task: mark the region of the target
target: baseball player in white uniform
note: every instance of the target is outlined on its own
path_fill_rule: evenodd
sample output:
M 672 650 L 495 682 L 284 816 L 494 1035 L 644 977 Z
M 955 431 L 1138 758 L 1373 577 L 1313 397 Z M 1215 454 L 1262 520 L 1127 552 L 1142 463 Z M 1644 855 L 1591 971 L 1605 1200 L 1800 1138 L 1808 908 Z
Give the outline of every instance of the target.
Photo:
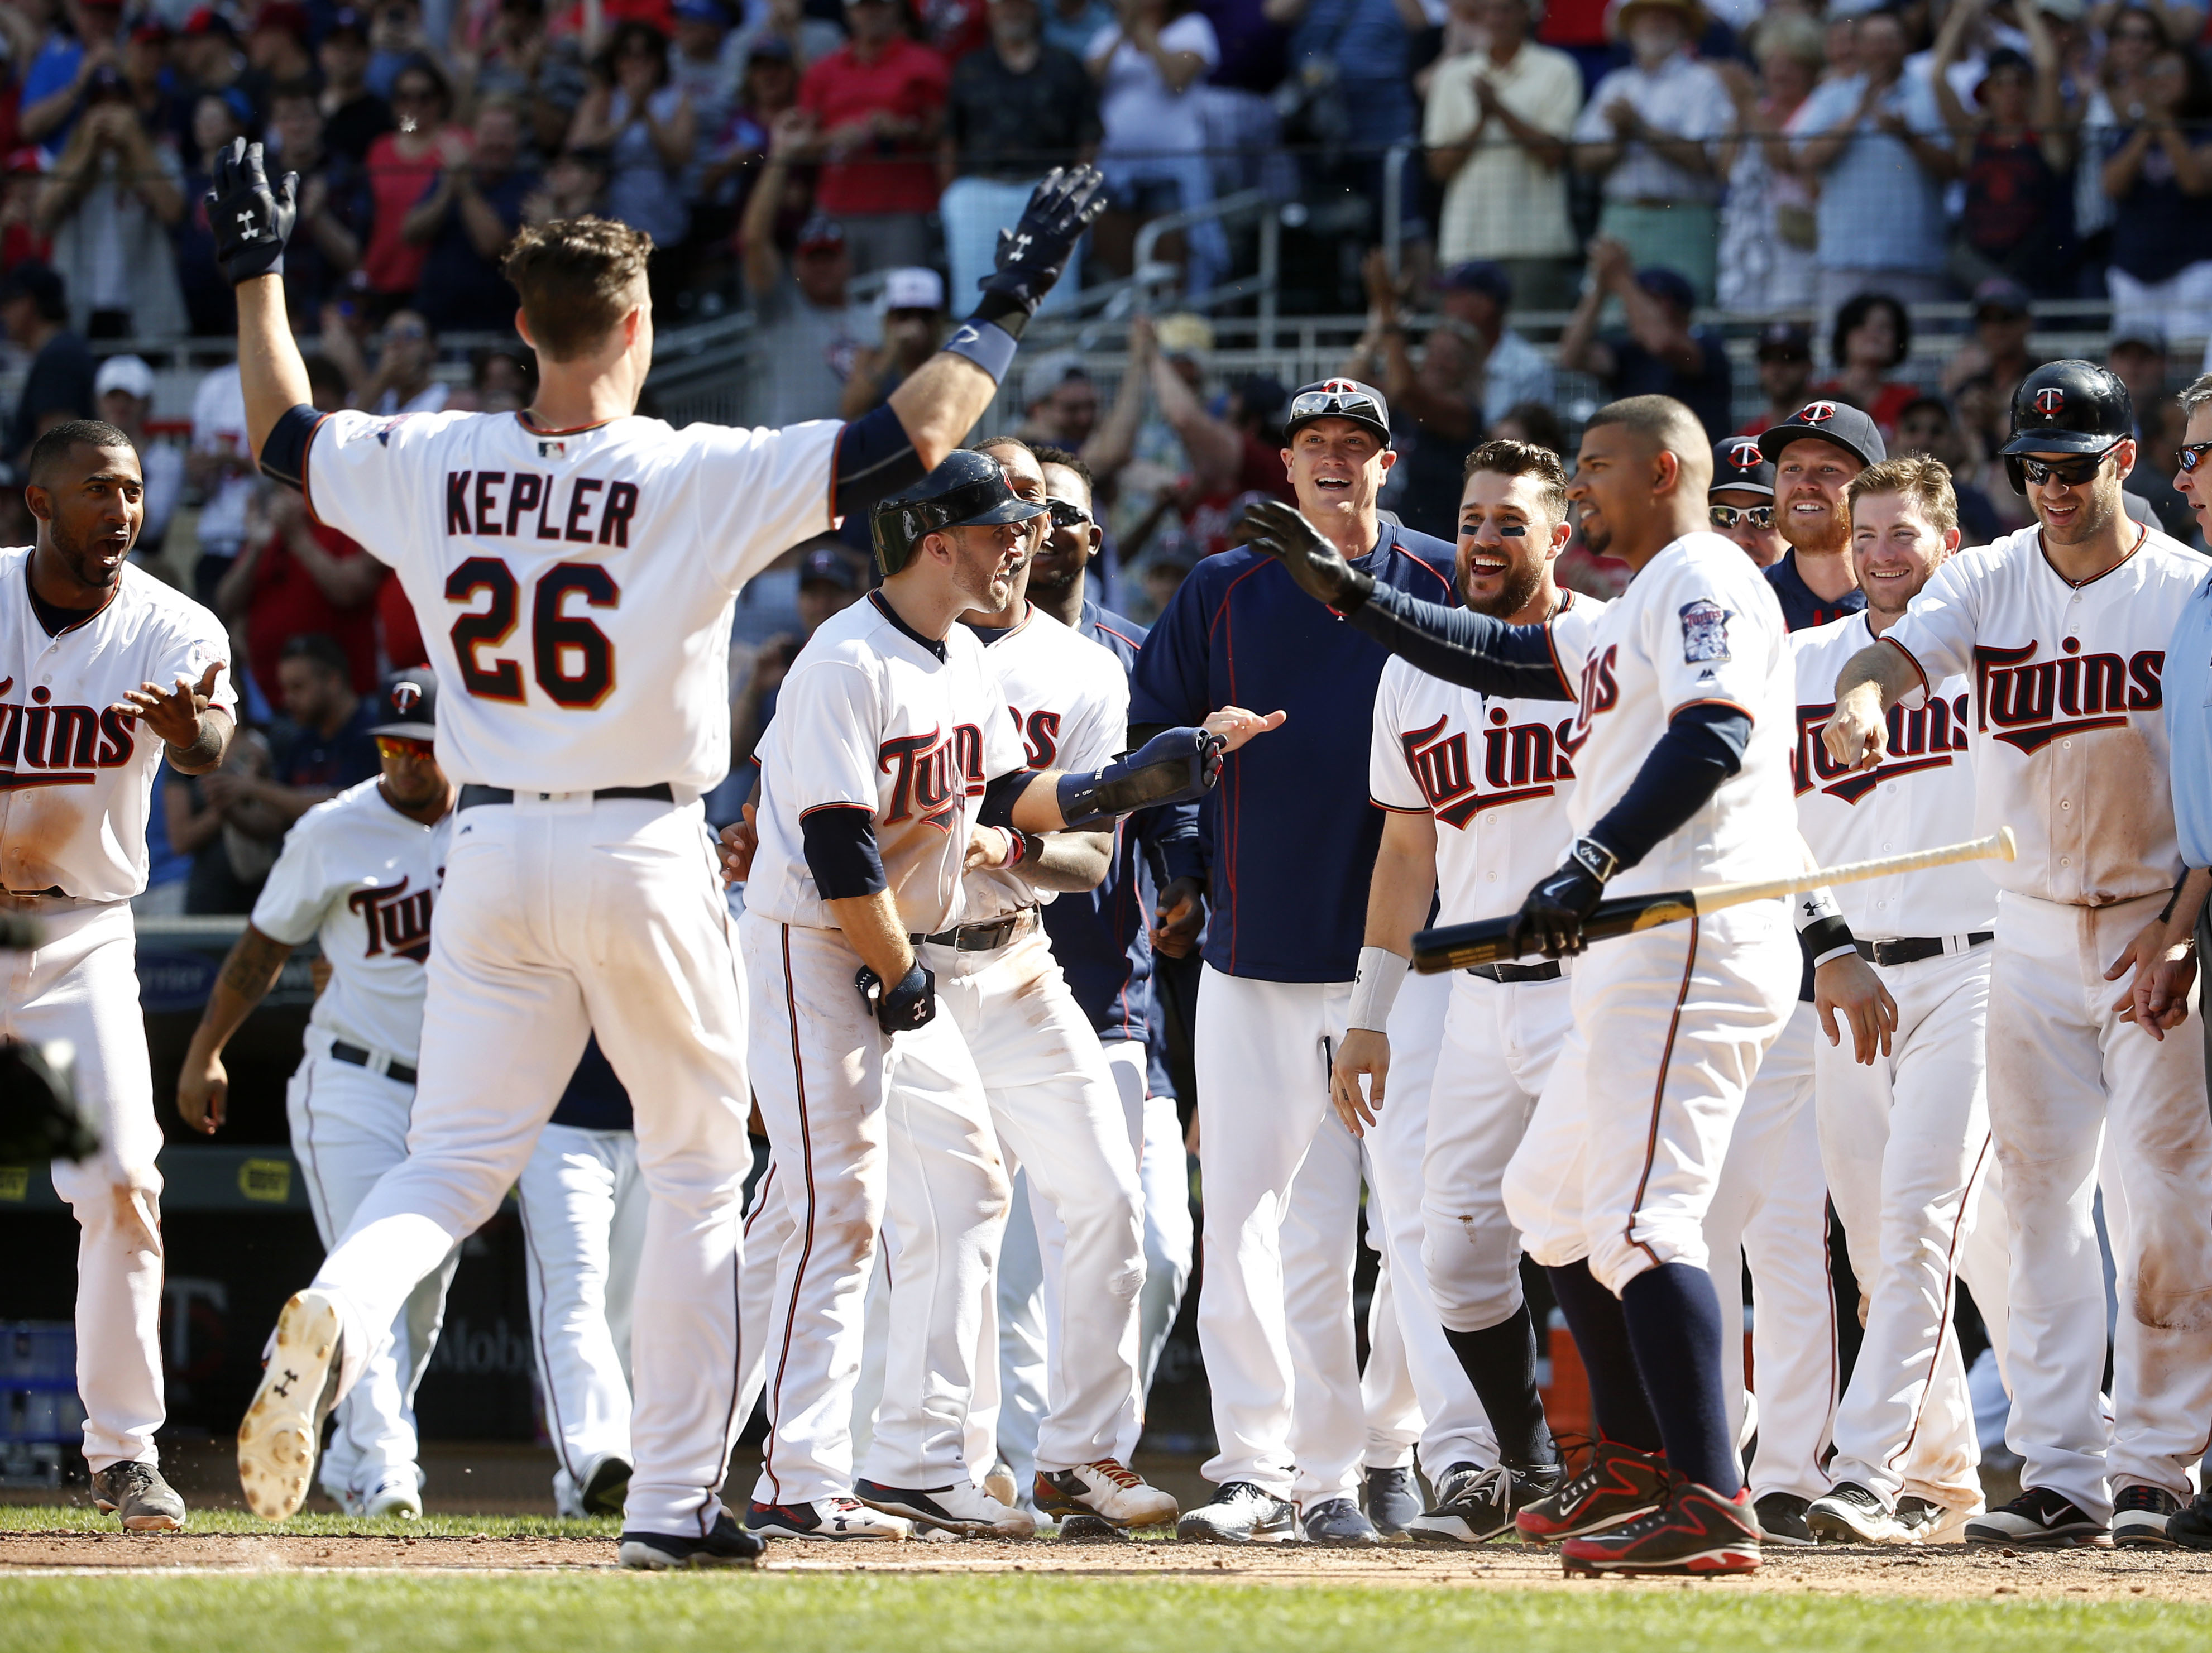
M 26 1042 L 69 1042 L 78 1101 L 98 1127 L 101 1151 L 81 1162 L 53 1161 L 50 1175 L 81 1227 L 76 1320 L 78 1389 L 94 1501 L 131 1530 L 172 1530 L 185 1524 L 185 1506 L 160 1474 L 155 1437 L 166 1415 L 159 1325 L 164 1270 L 155 1159 L 161 1145 L 138 994 L 130 899 L 147 885 L 146 826 L 155 772 L 164 757 L 179 774 L 203 774 L 220 763 L 234 726 L 227 637 L 214 615 L 125 561 L 143 517 L 143 477 L 130 439 L 106 422 L 73 420 L 46 432 L 28 454 L 25 499 L 38 527 L 34 545 L 0 550 L 0 881 L 9 909 L 44 927 L 39 946 L 7 955 L 3 1036 Z
M 186 1123 L 211 1134 L 225 1120 L 228 1081 L 222 1054 L 231 1036 L 273 986 L 295 949 L 313 940 L 331 972 L 310 1014 L 302 1061 L 287 1087 L 290 1135 L 324 1246 L 334 1247 L 372 1188 L 407 1156 L 434 909 L 450 847 L 455 788 L 437 765 L 433 749 L 437 683 L 428 671 L 398 673 L 384 686 L 376 738 L 382 775 L 317 805 L 295 823 L 210 995 L 179 1073 L 177 1105 Z M 343 1402 L 319 1473 L 323 1489 L 349 1515 L 419 1516 L 422 1481 L 411 1401 L 435 1344 L 459 1249 L 453 1247 L 400 1305 L 386 1346 L 367 1362 L 362 1380 Z
M 750 574 L 948 452 L 988 404 L 1024 325 L 1096 208 L 1097 176 L 1080 169 L 1041 184 L 972 317 L 876 411 L 858 421 L 744 432 L 696 423 L 679 432 L 633 414 L 653 354 L 647 237 L 604 219 L 560 221 L 519 234 L 503 264 L 541 370 L 533 404 L 517 414 L 316 415 L 275 272 L 295 212 L 290 179 L 270 188 L 256 148 L 218 156 L 209 209 L 226 276 L 237 286 L 248 423 L 264 471 L 301 487 L 312 511 L 394 566 L 445 688 L 436 751 L 462 792 L 432 960 L 410 1157 L 373 1190 L 311 1285 L 285 1306 L 265 1377 L 240 1432 L 240 1478 L 256 1512 L 279 1517 L 296 1509 L 312 1476 L 320 1415 L 355 1384 L 408 1293 L 486 1218 L 516 1177 L 592 1030 L 635 1102 L 639 1159 L 651 1203 L 632 1334 L 634 1461 L 619 1556 L 635 1568 L 750 1564 L 761 1549 L 717 1498 L 736 1429 L 738 1194 L 748 1169 L 744 1006 L 699 799 L 727 769 L 726 650 L 734 594 Z
M 1601 1430 L 1617 1440 L 1616 1419 L 1663 1443 L 1665 1466 L 1618 1478 L 1622 1455 L 1607 1456 L 1516 1516 L 1521 1529 L 1564 1536 L 1569 1571 L 1744 1572 L 1760 1565 L 1759 1535 L 1725 1417 L 1719 1316 L 1702 1228 L 1735 1116 L 1763 1054 L 1785 1022 L 1798 957 L 1784 903 L 1777 901 L 1605 943 L 1578 961 L 1571 985 L 1575 1026 L 1504 1176 L 1505 1208 L 1553 1285 L 1584 1360 Z M 1575 840 L 1564 865 L 1532 890 L 1514 924 L 1516 939 L 1553 957 L 1580 950 L 1583 922 L 1606 892 L 1645 893 L 1794 872 L 1802 861 L 1786 783 L 1793 702 L 1786 635 L 1772 591 L 1738 548 L 1705 528 L 1711 450 L 1694 416 L 1672 398 L 1646 396 L 1607 404 L 1586 427 L 1571 493 L 1592 549 L 1623 557 L 1637 573 L 1629 592 L 1604 613 L 1579 662 L 1563 651 L 1553 627 L 1521 627 L 1413 599 L 1362 577 L 1288 507 L 1255 506 L 1256 547 L 1283 558 L 1305 587 L 1410 661 L 1489 693 L 1578 702 L 1567 746 L 1578 781 L 1568 805 Z M 1606 1506 L 1606 1530 L 1589 1532 L 1594 1506 Z
M 2202 1054 L 2191 1040 L 2154 1039 L 2122 1023 L 2133 994 L 2113 981 L 2156 974 L 2170 945 L 2165 914 L 2182 872 L 2170 788 L 2160 678 L 2174 616 L 2204 578 L 2203 560 L 2125 514 L 2120 485 L 2136 459 L 2128 392 L 2112 374 L 2086 362 L 2062 361 L 2029 373 L 2014 397 L 2007 461 L 2039 524 L 1945 561 L 1896 624 L 1843 668 L 1824 738 L 1834 763 L 1857 770 L 1887 757 L 1890 707 L 1920 707 L 1945 679 L 1970 673 L 1977 830 L 2011 827 L 2020 857 L 1991 866 L 1999 892 L 1988 1022 L 1990 1126 L 2002 1174 L 2011 1255 L 2008 1446 L 2023 1459 L 2021 1497 L 1966 1525 L 1967 1542 L 2038 1545 L 2166 1543 L 2166 1520 L 2184 1505 L 2212 1407 L 2212 1323 L 2198 1310 L 2212 1285 L 2212 1131 Z M 2118 1302 L 2109 1426 L 2099 1405 L 2106 1306 L 2092 1216 L 2100 1158 Z
M 739 935 L 754 999 L 751 1075 L 793 1222 L 778 1266 L 767 1364 L 771 1431 L 748 1523 L 759 1534 L 808 1537 L 854 1518 L 854 1502 L 933 1534 L 1026 1537 L 1034 1522 L 981 1487 L 969 1415 L 985 1359 L 992 1278 L 1009 1191 L 983 1082 L 953 1015 L 938 1016 L 936 975 L 921 950 L 1002 942 L 1024 927 L 1018 917 L 967 926 L 964 874 L 1048 857 L 1042 834 L 1102 826 L 1133 807 L 1199 796 L 1218 774 L 1219 752 L 1281 721 L 1231 708 L 1200 730 L 1174 730 L 1095 774 L 1032 769 L 981 641 L 957 617 L 1004 609 L 1043 504 L 1018 498 L 994 460 L 962 450 L 874 515 L 883 587 L 820 627 L 790 670 L 762 747 L 757 836 Z M 865 1475 L 854 1477 L 849 1437 L 863 1304 L 880 1237 L 891 1272 L 885 1383 Z
M 1814 1501 L 1807 1519 L 1816 1539 L 1844 1542 L 1948 1541 L 1983 1510 L 1978 1437 L 1952 1316 L 1958 1279 L 1967 1281 L 2003 1364 L 2007 1255 L 1988 1121 L 1986 1032 L 1997 890 L 1978 863 L 1838 886 L 1834 894 L 1864 956 L 1896 1006 L 1888 1049 L 1861 1053 L 1839 1041 L 1815 1046 L 1816 1103 L 1826 1176 L 1866 1300 L 1864 1338 L 1834 1424 L 1833 1487 Z M 1886 759 L 1877 769 L 1847 771 L 1831 759 L 1818 734 L 1832 712 L 1836 679 L 1850 660 L 1893 625 L 1960 539 L 1949 472 L 1928 457 L 1910 456 L 1862 471 L 1847 487 L 1858 585 L 1869 598 L 1865 612 L 1793 635 L 1799 688 L 1795 781 L 1801 830 L 1817 861 L 1828 866 L 1963 841 L 1973 836 L 1974 781 L 1968 744 L 1972 683 L 1962 674 L 1942 681 L 1920 709 L 1892 708 Z
M 1538 1337 L 1520 1285 L 1521 1238 L 1504 1208 L 1501 1182 L 1573 1018 L 1565 966 L 1558 960 L 1497 965 L 1405 983 L 1412 933 L 1426 923 L 1434 891 L 1439 924 L 1489 917 L 1553 868 L 1569 833 L 1566 811 L 1575 774 L 1564 744 L 1572 730 L 1559 701 L 1495 697 L 1426 675 L 1401 658 L 1385 665 L 1376 698 L 1370 795 L 1389 814 L 1370 891 L 1366 935 L 1346 1038 L 1334 1063 L 1333 1099 L 1347 1127 L 1362 1135 L 1417 1109 L 1424 1146 L 1419 1214 L 1422 1308 L 1437 1318 L 1489 1423 L 1488 1462 L 1471 1457 L 1434 1468 L 1435 1504 L 1408 1528 L 1416 1542 L 1480 1543 L 1512 1530 L 1518 1509 L 1557 1490 L 1562 1474 L 1536 1389 Z M 1555 454 L 1528 444 L 1493 441 L 1469 455 L 1457 547 L 1461 595 L 1471 610 L 1517 624 L 1551 624 L 1565 657 L 1579 659 L 1607 605 L 1557 586 L 1554 561 L 1571 537 L 1565 474 Z M 1434 980 L 1448 984 L 1448 1005 L 1438 1027 L 1403 988 Z M 1437 1044 L 1427 1084 L 1410 1087 L 1401 1054 Z

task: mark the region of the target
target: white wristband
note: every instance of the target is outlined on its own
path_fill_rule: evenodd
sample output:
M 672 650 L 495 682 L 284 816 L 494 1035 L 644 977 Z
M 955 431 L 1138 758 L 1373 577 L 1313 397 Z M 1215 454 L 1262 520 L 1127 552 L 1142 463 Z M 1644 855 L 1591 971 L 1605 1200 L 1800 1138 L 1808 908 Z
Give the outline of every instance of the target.
M 1811 890 L 1800 892 L 1796 900 L 1793 915 L 1796 929 L 1801 932 L 1822 921 L 1841 917 L 1843 910 L 1828 886 L 1820 886 Z
M 1385 1032 L 1389 1011 L 1411 963 L 1407 958 L 1385 948 L 1364 945 L 1361 950 L 1352 994 L 1347 1024 L 1349 1028 Z

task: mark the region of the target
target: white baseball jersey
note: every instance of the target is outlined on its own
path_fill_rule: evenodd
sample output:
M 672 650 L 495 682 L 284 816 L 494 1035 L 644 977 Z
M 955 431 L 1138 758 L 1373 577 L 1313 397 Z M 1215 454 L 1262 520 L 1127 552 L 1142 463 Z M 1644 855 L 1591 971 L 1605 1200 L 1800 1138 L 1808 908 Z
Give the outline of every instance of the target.
M 373 779 L 313 807 L 295 823 L 252 911 L 251 923 L 270 939 L 295 947 L 314 936 L 332 970 L 331 981 L 316 1000 L 309 1022 L 343 1040 L 379 1049 L 413 1065 L 419 1045 L 432 913 L 453 830 L 453 813 L 429 827 L 402 813 L 386 801 Z
M 975 633 L 987 642 L 984 662 L 996 678 L 1023 749 L 1026 768 L 1091 771 L 1119 754 L 1126 747 L 1129 679 L 1113 653 L 1032 605 L 1023 623 L 1002 631 Z M 1036 888 L 1018 868 L 979 871 L 967 875 L 966 919 L 980 921 L 1054 899 L 1056 892 Z
M 1511 912 L 1534 885 L 1558 867 L 1572 842 L 1565 802 L 1576 776 L 1567 753 L 1575 723 L 1572 703 L 1560 701 L 1492 697 L 1429 676 L 1395 656 L 1385 666 L 1376 696 L 1370 766 L 1370 798 L 1387 811 L 1431 813 L 1437 823 L 1437 872 L 1440 924 L 1461 923 Z M 1568 592 L 1550 625 L 1563 677 L 1577 682 L 1596 626 L 1608 604 Z
M 759 746 L 758 848 L 746 891 L 747 910 L 773 922 L 836 929 L 805 860 L 803 817 L 817 809 L 858 809 L 871 812 L 884 872 L 909 933 L 939 933 L 963 917 L 963 866 L 969 825 L 988 781 L 1024 769 L 1022 748 L 982 644 L 969 629 L 957 624 L 940 643 L 923 639 L 897 619 L 878 591 L 849 607 L 819 628 L 793 663 L 779 693 L 776 714 Z
M 1846 772 L 1828 756 L 1821 732 L 1834 709 L 1834 684 L 1844 665 L 1874 640 L 1863 613 L 1790 635 L 1796 661 L 1797 709 L 1792 770 L 1801 830 L 1818 864 L 1825 867 L 1960 842 L 1973 836 L 1975 780 L 1968 744 L 1970 684 L 1963 676 L 1946 678 L 1920 708 L 1893 707 L 1889 715 L 1889 754 L 1877 769 Z M 1996 889 L 1978 861 L 1835 886 L 1833 895 L 1855 936 L 1863 939 L 1950 936 L 1990 930 L 1995 921 Z
M 1906 703 L 1923 704 L 1930 684 L 1960 674 L 1972 677 L 1970 748 L 1977 786 L 1976 833 L 1985 836 L 2009 825 L 2018 842 L 2016 860 L 1984 863 L 2000 889 L 2054 902 L 2100 906 L 2171 889 L 2182 869 L 2171 795 L 2161 677 L 2175 616 L 2206 577 L 2206 562 L 2161 532 L 2142 529 L 2135 551 L 2115 568 L 2078 587 L 2057 574 L 2044 555 L 2038 526 L 1948 558 L 1883 640 L 1902 650 L 1921 678 Z
M 179 676 L 197 684 L 210 663 L 228 659 L 230 646 L 221 623 L 208 610 L 132 564 L 124 564 L 112 599 L 89 618 L 50 636 L 32 606 L 28 593 L 29 546 L 0 550 L 0 591 L 15 593 L 0 603 L 0 885 L 21 894 L 58 890 L 75 898 L 103 901 L 125 900 L 147 887 L 147 815 L 164 744 L 135 714 L 116 709 L 125 694 L 150 682 L 169 690 Z M 213 703 L 232 711 L 236 698 L 228 671 L 218 674 Z
M 309 444 L 304 491 L 315 517 L 351 536 L 397 571 L 442 685 L 436 747 L 441 765 L 453 780 L 525 790 L 575 791 L 672 783 L 683 801 L 716 785 L 728 770 L 727 644 L 737 589 L 792 544 L 830 527 L 831 465 L 841 424 L 826 421 L 775 431 L 696 424 L 680 429 L 635 416 L 571 431 L 538 431 L 517 414 L 337 415 L 324 418 Z
M 1802 865 L 1787 774 L 1794 725 L 1794 673 L 1784 619 L 1771 587 L 1740 548 L 1717 534 L 1699 530 L 1674 541 L 1637 573 L 1628 589 L 1601 617 L 1580 670 L 1580 700 L 1566 752 L 1579 777 L 1568 808 L 1572 833 L 1586 835 L 1624 795 L 1676 713 L 1703 702 L 1733 706 L 1750 715 L 1753 727 L 1740 767 L 1686 824 L 1608 884 L 1608 895 L 1652 894 L 1719 879 L 1786 876 Z

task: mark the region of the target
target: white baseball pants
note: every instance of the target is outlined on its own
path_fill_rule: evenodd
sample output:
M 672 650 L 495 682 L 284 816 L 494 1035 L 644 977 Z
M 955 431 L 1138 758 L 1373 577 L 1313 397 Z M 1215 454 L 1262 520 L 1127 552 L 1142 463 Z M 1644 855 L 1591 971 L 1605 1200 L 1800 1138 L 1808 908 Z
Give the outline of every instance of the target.
M 1571 981 L 1575 1025 L 1504 1178 L 1504 1204 L 1532 1258 L 1549 1267 L 1587 1258 L 1594 1278 L 1616 1294 L 1644 1269 L 1672 1261 L 1711 1270 L 1704 1228 L 1736 1120 L 1763 1055 L 1786 1023 L 1801 971 L 1797 945 L 1783 902 L 1754 903 L 1595 945 L 1577 961 Z
M 347 1231 L 361 1203 L 386 1173 L 404 1161 L 415 1089 L 366 1067 L 337 1061 L 328 1054 L 332 1035 L 312 1025 L 306 1034 L 306 1057 L 288 1084 L 287 1099 L 291 1141 L 301 1164 L 319 1233 L 329 1248 Z M 334 1426 L 317 1472 L 319 1484 L 344 1507 L 353 1508 L 391 1482 L 419 1491 L 422 1482 L 412 1401 L 442 1325 L 446 1293 L 459 1259 L 458 1247 L 409 1294 L 392 1326 L 390 1344 L 368 1358 L 360 1379 L 334 1411 Z
M 1741 1263 L 1747 1261 L 1754 1298 L 1751 1387 L 1756 1393 L 1758 1446 L 1747 1478 L 1755 1499 L 1779 1491 L 1810 1500 L 1828 1492 L 1831 1480 L 1821 1471 L 1836 1401 L 1838 1367 L 1836 1315 L 1826 1240 L 1826 1190 L 1814 1102 L 1814 1045 L 1823 1043 L 1814 1005 L 1799 1001 L 1763 1059 L 1732 1133 L 1705 1229 L 1723 1333 L 1722 1365 L 1731 1433 L 1741 1441 L 1746 1412 Z
M 2002 1174 L 2011 1255 L 2008 1446 L 2023 1459 L 2022 1486 L 2056 1489 L 2093 1516 L 2109 1517 L 2112 1490 L 2142 1483 L 2190 1498 L 2189 1468 L 2204 1449 L 2212 1404 L 2212 1137 L 2202 1044 L 2184 1028 L 2160 1042 L 2116 1016 L 2125 982 L 2106 982 L 2103 974 L 2165 903 L 2161 893 L 2099 909 L 2046 903 L 2004 891 L 2001 892 L 1989 1012 L 1989 1121 Z M 2097 1399 L 2105 1346 L 2106 1302 L 2092 1213 L 2102 1143 L 2106 1215 L 2116 1264 L 2118 1301 L 2109 1446 Z
M 2002 1199 L 1989 1127 L 1985 1064 L 1992 948 L 1987 946 L 1876 969 L 1899 1007 L 1892 1055 L 1867 1067 L 1851 1060 L 1850 1044 L 1815 1044 L 1816 1103 L 1826 1175 L 1865 1303 L 1865 1335 L 1835 1419 L 1832 1479 L 1864 1486 L 1892 1504 L 1906 1493 L 1960 1509 L 1981 1502 L 1980 1453 L 1966 1376 L 1953 1325 L 1956 1282 L 1964 1278 L 1988 1328 L 2002 1369 L 2006 1357 L 2008 1255 Z
M 23 896 L 0 899 L 45 927 L 45 940 L 36 950 L 5 953 L 5 1037 L 35 1043 L 66 1039 L 73 1047 L 76 1094 L 101 1134 L 101 1152 L 79 1164 L 54 1160 L 49 1172 L 57 1194 L 70 1205 L 81 1230 L 75 1320 L 78 1394 L 85 1413 L 82 1449 L 93 1472 L 125 1462 L 158 1462 L 155 1437 L 167 1414 L 159 1332 L 165 1261 L 160 1216 L 161 1132 L 154 1115 L 150 1073 L 135 963 L 135 935 L 130 903 Z
M 867 1294 L 880 1240 L 890 1278 L 884 1383 L 866 1475 L 893 1487 L 927 1488 L 974 1477 L 963 1459 L 991 1284 L 1010 1194 L 980 1079 L 955 1021 L 943 1008 L 927 1027 L 886 1036 L 854 985 L 861 961 L 840 933 L 777 924 L 747 913 L 738 929 L 754 1001 L 753 1085 L 775 1154 L 774 1177 L 790 1212 L 769 1314 L 765 1360 L 771 1426 L 755 1501 L 789 1504 L 850 1494 L 854 1480 L 852 1429 Z
M 547 1425 L 561 1465 L 554 1478 L 556 1509 L 580 1510 L 582 1491 L 601 1462 L 611 1457 L 629 1462 L 630 1360 L 633 1302 L 647 1220 L 647 1200 L 632 1132 L 588 1130 L 548 1121 L 516 1185 L 526 1247 L 526 1281 L 536 1364 Z
M 489 1215 L 520 1176 L 592 1031 L 635 1104 L 639 1165 L 650 1202 L 633 1312 L 633 1474 L 624 1518 L 629 1529 L 701 1536 L 712 1528 L 735 1431 L 740 1200 L 749 1169 L 744 1004 L 712 844 L 698 805 L 525 793 L 514 804 L 464 809 L 455 828 L 434 937 L 410 1155 L 374 1188 L 314 1282 L 338 1299 L 344 1336 L 341 1387 L 351 1387 L 415 1286 Z

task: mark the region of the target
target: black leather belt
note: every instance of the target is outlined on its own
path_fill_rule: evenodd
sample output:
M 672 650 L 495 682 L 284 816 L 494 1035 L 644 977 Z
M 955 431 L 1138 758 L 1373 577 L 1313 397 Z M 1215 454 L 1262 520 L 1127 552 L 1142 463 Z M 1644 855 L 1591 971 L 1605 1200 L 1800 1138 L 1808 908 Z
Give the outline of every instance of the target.
M 1906 938 L 1881 940 L 1856 940 L 1855 945 L 1861 957 L 1878 965 L 1888 966 L 1906 964 L 1943 955 L 1948 951 L 1948 938 Z M 1993 932 L 1970 933 L 1964 938 L 1969 949 L 1987 944 L 1993 939 Z
M 1563 969 L 1558 961 L 1548 961 L 1540 964 L 1527 966 L 1507 963 L 1497 963 L 1468 968 L 1467 974 L 1504 984 L 1548 981 L 1560 979 Z
M 461 787 L 457 808 L 463 810 L 484 805 L 513 805 L 516 795 L 514 789 L 471 784 Z M 673 804 L 675 800 L 672 786 L 667 782 L 652 786 L 599 788 L 591 794 L 595 800 L 626 799 L 645 799 Z M 534 795 L 542 799 L 554 794 L 539 792 Z
M 334 1041 L 330 1048 L 331 1056 L 343 1062 L 366 1068 L 373 1067 L 374 1052 L 346 1042 Z M 394 1062 L 389 1064 L 383 1071 L 386 1077 L 408 1086 L 416 1085 L 418 1074 L 414 1067 Z
M 908 939 L 913 945 L 928 945 L 963 951 L 994 951 L 1014 940 L 1025 927 L 1036 909 L 1025 909 L 997 920 L 959 926 L 949 930 L 928 935 L 911 934 Z

